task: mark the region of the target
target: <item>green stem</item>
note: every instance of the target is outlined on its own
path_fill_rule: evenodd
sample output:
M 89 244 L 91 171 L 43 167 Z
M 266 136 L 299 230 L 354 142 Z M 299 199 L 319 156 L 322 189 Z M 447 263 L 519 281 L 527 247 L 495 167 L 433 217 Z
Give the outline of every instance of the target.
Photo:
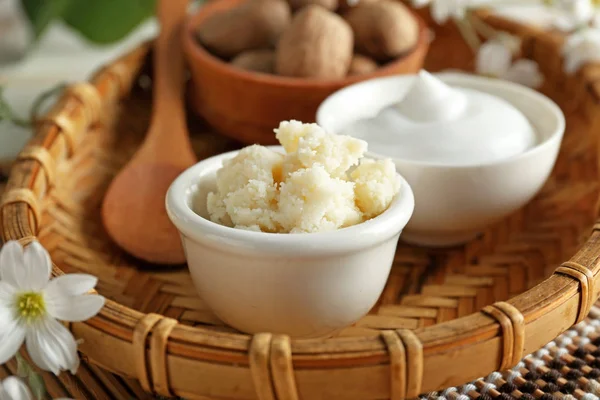
M 18 352 L 15 356 L 17 363 L 17 376 L 22 379 L 26 381 L 35 398 L 38 400 L 43 400 L 46 396 L 47 390 L 42 375 L 34 370 L 29 364 L 25 358 Z
M 25 128 L 31 128 L 32 122 L 36 120 L 39 114 L 41 109 L 48 99 L 61 92 L 66 87 L 66 83 L 60 83 L 37 96 L 32 104 L 29 115 L 29 119 L 24 118 L 17 115 L 16 114 L 6 99 L 3 95 L 4 87 L 0 86 L 0 121 L 7 121 L 17 126 Z
M 5 98 L 3 94 L 4 87 L 0 86 L 0 121 L 8 121 L 15 125 L 26 128 L 30 126 L 29 121 L 16 115 L 14 111 Z
M 46 101 L 55 95 L 59 94 L 66 88 L 67 84 L 63 82 L 61 82 L 48 90 L 43 92 L 36 98 L 32 104 L 30 112 L 30 120 L 35 121 L 39 115 L 42 107 Z
M 27 362 L 23 357 L 21 354 L 17 353 L 15 356 L 17 363 L 17 371 L 16 375 L 21 378 L 27 378 L 30 373 L 31 369 L 31 368 Z

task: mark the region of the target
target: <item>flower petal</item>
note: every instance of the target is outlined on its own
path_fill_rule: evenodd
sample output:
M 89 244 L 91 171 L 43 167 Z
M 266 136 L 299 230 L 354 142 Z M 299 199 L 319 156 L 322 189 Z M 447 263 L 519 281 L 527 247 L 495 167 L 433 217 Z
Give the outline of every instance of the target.
M 567 74 L 572 74 L 576 72 L 585 62 L 584 58 L 580 56 L 577 52 L 572 53 L 574 54 L 568 54 L 564 61 L 564 69 Z
M 11 241 L 6 242 L 0 251 L 0 280 L 4 281 L 13 286 L 19 288 L 26 282 L 26 272 L 24 268 L 24 262 L 23 249 L 21 245 L 18 241 L 11 240 Z
M 595 13 L 595 8 L 593 2 L 590 0 L 563 0 L 557 2 L 556 7 L 561 13 L 559 17 L 570 20 L 573 27 L 580 26 L 587 24 L 591 21 Z
M 479 74 L 497 77 L 503 76 L 510 68 L 512 60 L 512 55 L 509 49 L 502 43 L 495 41 L 488 41 L 481 45 L 476 58 L 476 72 Z
M 421 8 L 426 6 L 430 4 L 431 2 L 431 0 L 412 0 L 411 3 L 412 6 L 416 8 Z
M 45 290 L 46 295 L 48 298 L 52 298 L 56 296 L 72 296 L 83 295 L 96 286 L 98 279 L 94 276 L 87 274 L 79 274 L 76 273 L 72 274 L 68 274 L 57 277 L 50 281 Z
M 79 359 L 77 351 L 77 345 L 73 336 L 67 329 L 53 318 L 46 318 L 34 325 L 28 331 L 26 337 L 26 342 L 27 350 L 34 363 L 43 370 L 50 371 L 57 375 L 63 370 L 69 370 L 75 375 L 79 365 Z
M 432 17 L 437 24 L 443 24 L 447 21 L 450 16 L 451 12 L 449 4 L 446 0 L 432 0 L 430 7 L 430 12 Z
M 15 355 L 23 343 L 25 336 L 25 328 L 17 320 L 10 320 L 6 324 L 4 320 L 0 326 L 0 364 L 4 364 Z
M 470 1 L 468 0 L 454 0 L 450 14 L 455 18 L 459 19 L 463 19 L 464 18 L 466 13 L 466 9 L 468 6 Z
M 543 75 L 540 73 L 538 64 L 534 61 L 530 60 L 522 59 L 515 62 L 503 77 L 505 79 L 533 88 L 537 88 L 543 83 Z
M 567 16 L 563 15 L 560 15 L 553 18 L 552 23 L 553 27 L 563 32 L 572 32 L 577 27 L 577 23 L 571 18 Z
M 16 321 L 15 316 L 14 306 L 15 298 L 15 290 L 12 286 L 5 282 L 0 281 L 0 337 L 1 339 L 10 326 L 11 330 L 13 325 Z M 3 345 L 0 341 L 0 353 Z
M 51 299 L 47 299 L 46 304 L 48 313 L 55 318 L 60 320 L 74 322 L 84 321 L 91 318 L 97 314 L 105 304 L 105 298 L 99 295 L 80 295 L 82 296 L 60 297 L 54 297 Z
M 29 389 L 25 383 L 20 379 L 14 376 L 12 376 L 5 379 L 2 383 L 3 388 L 6 394 L 8 399 L 15 400 L 32 400 L 33 398 Z
M 24 263 L 27 273 L 26 289 L 34 290 L 37 291 L 43 289 L 48 283 L 52 268 L 51 258 L 45 248 L 38 241 L 34 241 L 24 249 Z
M 596 28 L 596 29 L 600 27 L 600 12 L 596 12 L 593 17 L 591 23 L 592 27 Z
M 568 36 L 563 47 L 562 51 L 564 58 L 564 68 L 567 73 L 574 73 L 583 65 L 591 61 L 596 61 L 600 60 L 600 29 L 596 29 L 588 28 Z
M 576 72 L 584 65 L 590 62 L 596 61 L 600 61 L 600 44 L 582 43 L 579 47 L 568 53 L 565 57 L 564 66 L 565 72 L 572 74 Z
M 0 306 L 12 307 L 11 306 L 14 300 L 15 292 L 16 294 L 16 289 L 8 283 L 6 282 L 0 281 Z

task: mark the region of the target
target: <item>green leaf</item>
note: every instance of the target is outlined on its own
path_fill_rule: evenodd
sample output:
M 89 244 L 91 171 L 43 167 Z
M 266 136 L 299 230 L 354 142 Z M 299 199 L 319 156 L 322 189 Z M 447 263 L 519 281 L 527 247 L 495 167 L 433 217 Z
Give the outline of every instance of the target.
M 10 108 L 7 103 L 4 99 L 3 93 L 4 91 L 4 87 L 0 86 L 0 121 L 2 120 L 6 120 L 10 119 L 11 115 L 11 111 Z
M 71 0 L 68 7 L 62 15 L 63 21 L 90 41 L 99 44 L 108 44 L 122 39 L 141 23 L 154 14 L 155 8 L 155 0 Z
M 23 8 L 33 28 L 34 34 L 36 39 L 41 36 L 52 21 L 60 17 L 67 8 L 69 4 L 73 0 L 21 0 Z
M 7 120 L 15 125 L 20 126 L 26 128 L 30 126 L 30 121 L 23 118 L 18 117 L 14 112 L 6 100 L 3 95 L 4 87 L 0 86 L 0 121 Z
M 29 378 L 29 386 L 32 392 L 36 399 L 41 400 L 43 399 L 46 393 L 46 389 L 45 384 L 41 375 L 35 372 L 31 371 Z

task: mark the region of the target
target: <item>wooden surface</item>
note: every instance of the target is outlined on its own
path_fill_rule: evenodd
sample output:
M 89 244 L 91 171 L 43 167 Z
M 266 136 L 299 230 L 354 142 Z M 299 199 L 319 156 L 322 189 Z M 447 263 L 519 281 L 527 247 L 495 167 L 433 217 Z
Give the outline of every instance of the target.
M 97 290 L 111 300 L 97 318 L 70 327 L 76 336 L 85 339 L 80 349 L 93 362 L 123 376 L 141 379 L 149 389 L 190 398 L 269 399 L 393 399 L 463 383 L 506 365 L 512 367 L 517 359 L 541 347 L 574 324 L 598 296 L 600 236 L 594 229 L 599 194 L 597 144 L 599 89 L 596 80 L 600 67 L 592 66 L 572 78 L 562 75 L 556 39 L 530 29 L 509 25 L 524 37 L 524 55 L 539 61 L 548 83 L 542 90 L 560 103 L 568 117 L 567 133 L 555 171 L 537 198 L 529 206 L 494 226 L 467 246 L 443 251 L 400 246 L 384 294 L 370 315 L 329 340 L 289 340 L 286 336 L 264 334 L 249 336 L 232 331 L 209 311 L 195 293 L 186 271 L 165 271 L 129 258 L 110 242 L 99 221 L 99 205 L 108 183 L 135 151 L 147 128 L 151 93 L 144 89 L 148 69 L 138 76 L 138 69 L 145 64 L 145 48 L 128 55 L 94 77 L 93 83 L 104 102 L 100 116 L 91 112 L 88 103 L 69 92 L 55 108 L 59 115 L 80 123 L 70 132 L 54 118 L 41 125 L 31 145 L 52 155 L 52 169 L 40 159 L 21 159 L 13 169 L 1 210 L 3 237 L 29 241 L 35 234 L 50 252 L 59 272 L 90 272 L 101 278 Z M 448 32 L 439 33 L 428 62 L 429 70 L 468 66 L 469 52 Z M 200 159 L 236 145 L 211 132 L 199 121 L 191 117 L 188 123 Z M 581 274 L 552 274 L 560 264 Z M 479 311 L 493 303 L 493 310 Z

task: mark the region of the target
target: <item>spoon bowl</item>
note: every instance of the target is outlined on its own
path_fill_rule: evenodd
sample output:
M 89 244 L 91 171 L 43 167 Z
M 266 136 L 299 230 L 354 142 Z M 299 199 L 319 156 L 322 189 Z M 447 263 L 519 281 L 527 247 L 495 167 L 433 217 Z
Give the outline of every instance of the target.
M 111 238 L 121 247 L 128 250 L 132 255 L 160 264 L 179 264 L 185 259 L 177 230 L 168 218 L 164 205 L 164 195 L 173 180 L 185 170 L 171 164 L 141 163 L 126 169 L 114 179 L 106 195 L 102 211 L 104 224 Z M 141 207 L 145 212 L 131 212 Z M 132 186 L 138 187 L 137 191 L 129 191 Z M 138 185 L 137 182 L 148 182 L 148 185 Z M 128 196 L 122 197 L 122 192 L 130 192 Z M 130 227 L 134 227 L 136 232 L 131 232 Z M 146 216 L 153 215 L 152 219 Z

